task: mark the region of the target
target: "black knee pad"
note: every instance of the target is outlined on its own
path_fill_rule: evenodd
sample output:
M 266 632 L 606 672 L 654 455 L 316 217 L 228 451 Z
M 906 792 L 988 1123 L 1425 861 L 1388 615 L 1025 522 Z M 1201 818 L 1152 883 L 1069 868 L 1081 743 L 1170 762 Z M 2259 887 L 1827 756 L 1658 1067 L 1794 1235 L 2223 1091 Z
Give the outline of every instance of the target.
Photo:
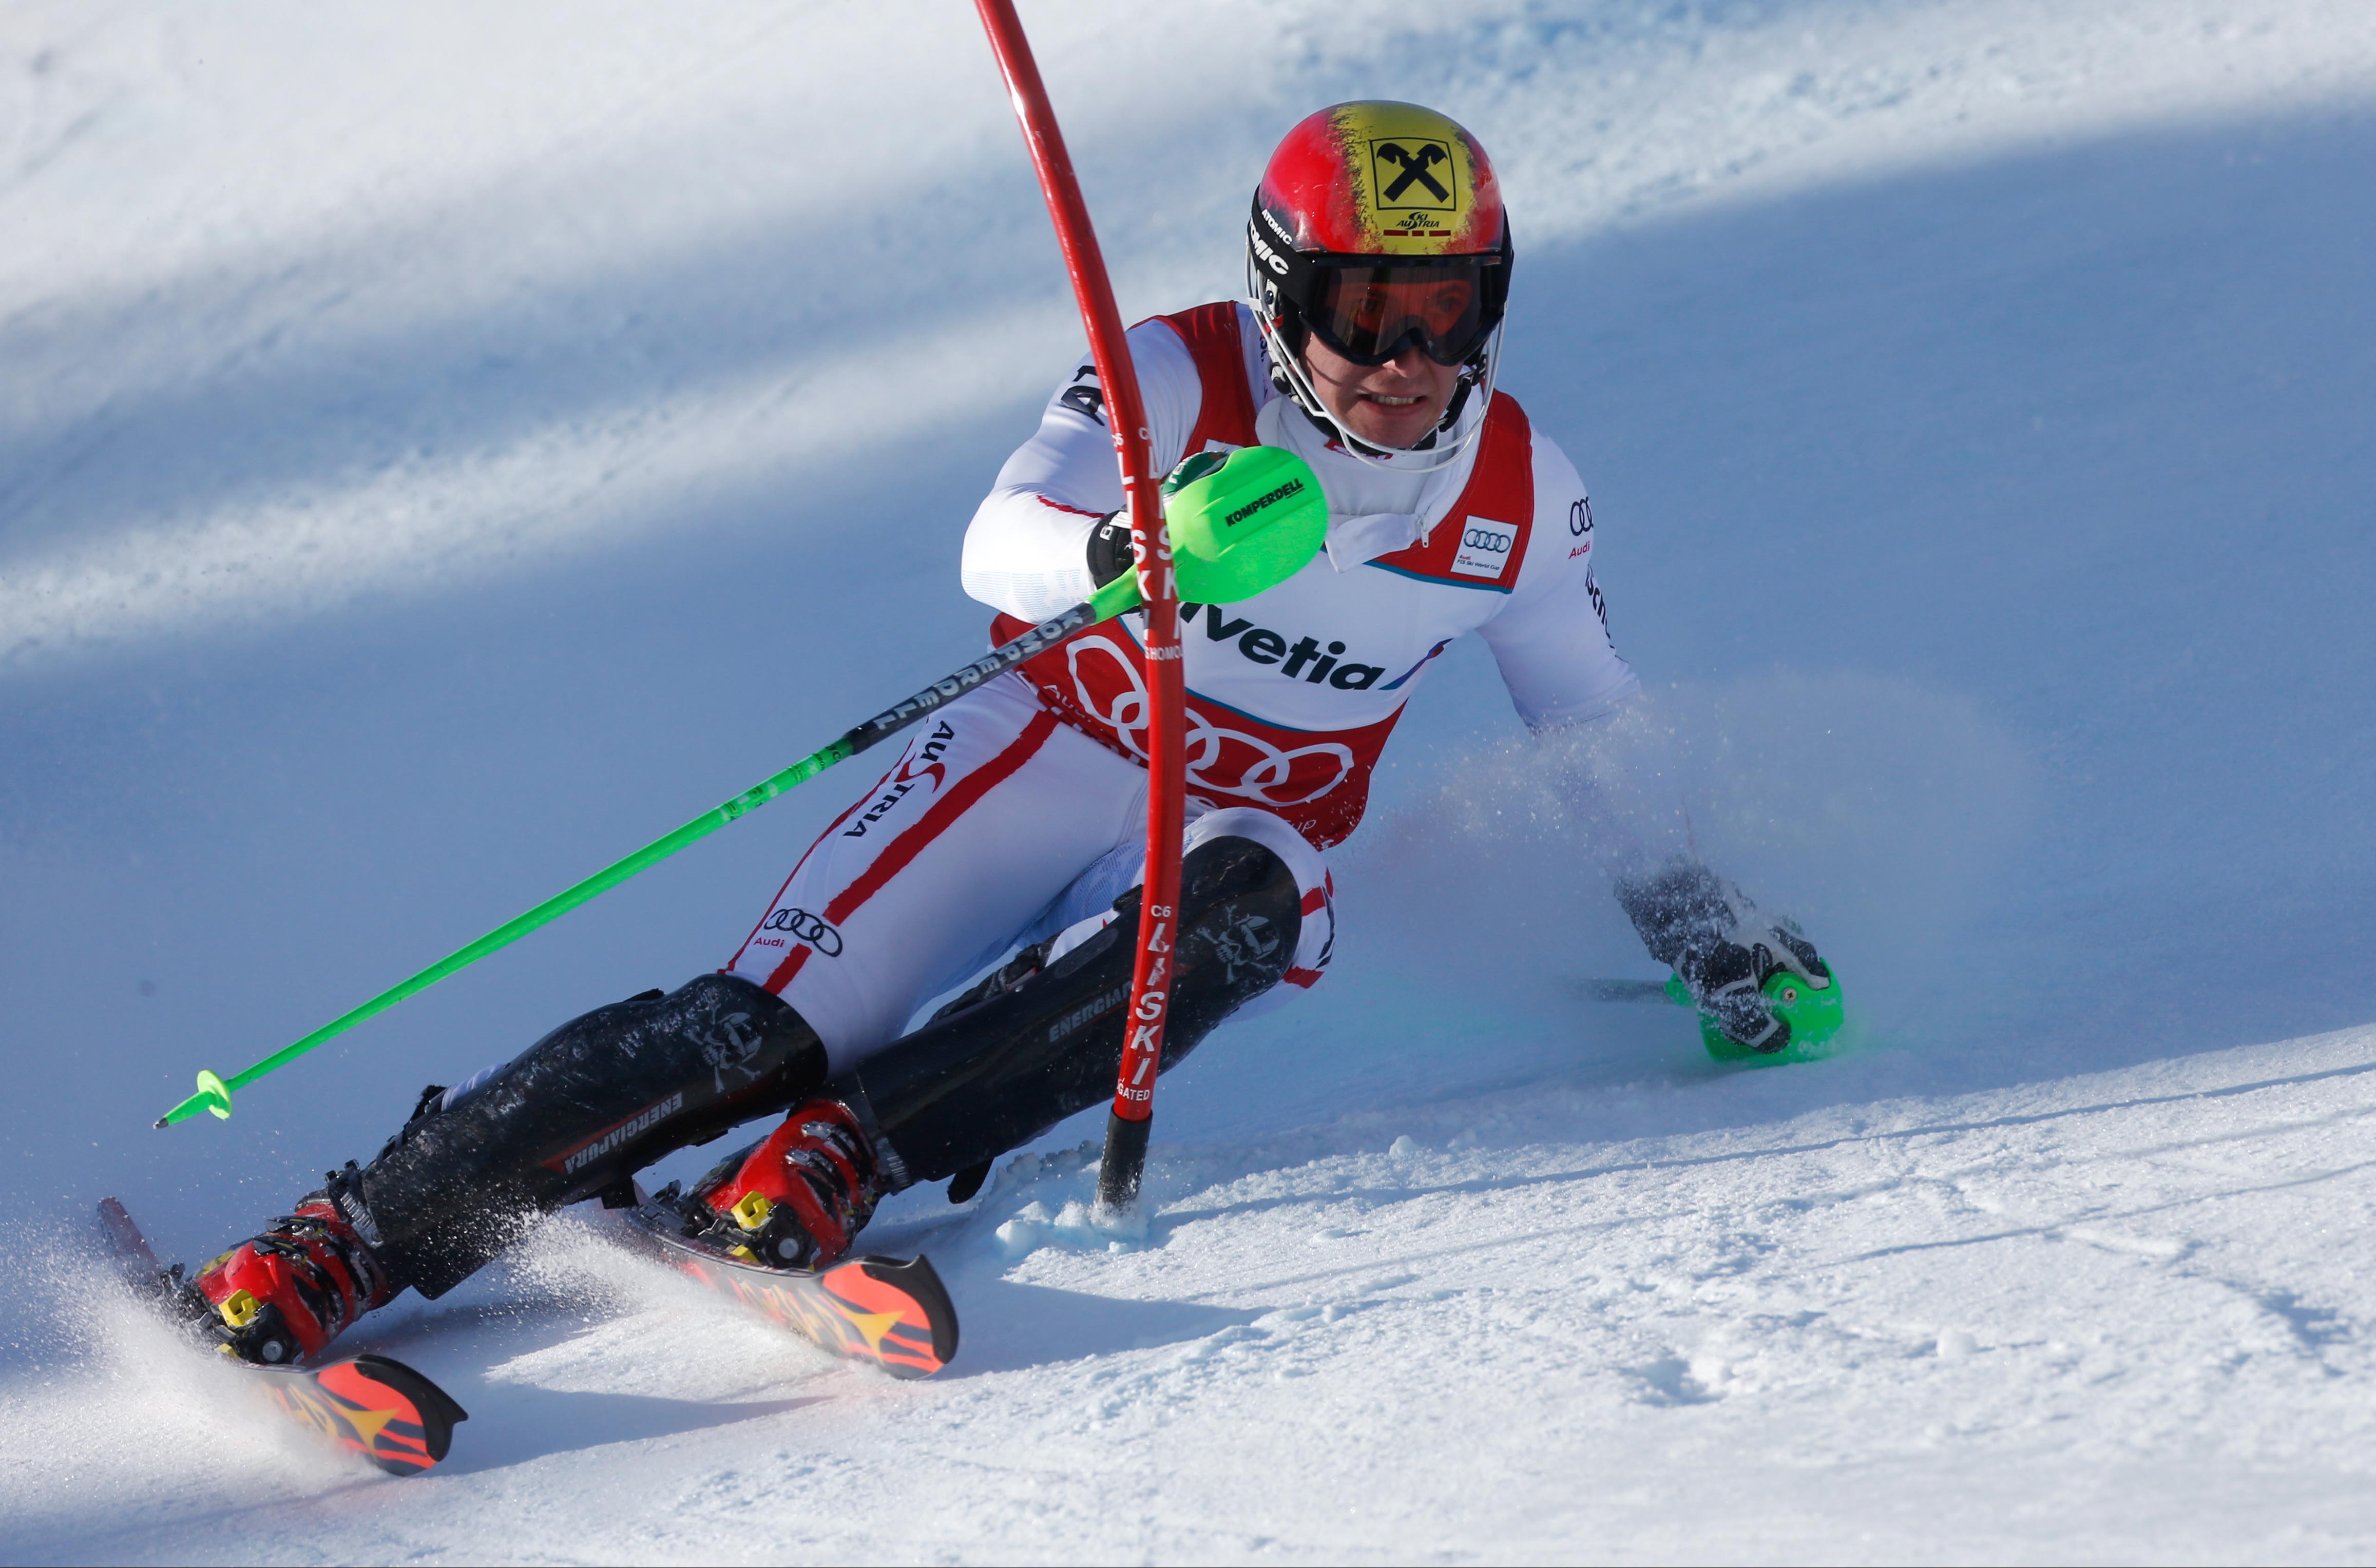
M 737 976 L 709 973 L 666 995 L 655 992 L 595 1010 L 556 1029 L 449 1107 L 417 1118 L 367 1167 L 333 1180 L 334 1195 L 395 1276 L 434 1299 L 490 1260 L 541 1213 L 625 1184 L 636 1171 L 680 1147 L 708 1141 L 742 1122 L 782 1111 L 816 1092 L 826 1076 L 826 1053 L 814 1030 L 782 999 Z
M 1117 920 L 1041 972 L 936 1020 L 877 1052 L 834 1087 L 890 1145 L 886 1165 L 919 1182 L 953 1176 L 1008 1150 L 1115 1092 L 1142 894 L 1135 888 L 1116 902 Z M 1300 891 L 1290 868 L 1268 848 L 1249 839 L 1221 835 L 1198 846 L 1183 861 L 1177 958 L 1160 1069 L 1171 1068 L 1237 1007 L 1279 982 L 1292 961 L 1301 930 Z

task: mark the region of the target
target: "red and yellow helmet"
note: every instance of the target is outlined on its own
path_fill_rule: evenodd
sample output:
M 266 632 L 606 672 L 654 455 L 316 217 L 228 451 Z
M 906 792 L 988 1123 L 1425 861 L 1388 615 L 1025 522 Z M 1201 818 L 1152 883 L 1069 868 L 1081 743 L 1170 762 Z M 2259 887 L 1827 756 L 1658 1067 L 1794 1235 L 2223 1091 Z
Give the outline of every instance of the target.
M 1248 231 L 1248 268 L 1265 334 L 1298 352 L 1308 331 L 1356 362 L 1380 364 L 1416 346 L 1443 365 L 1467 365 L 1480 375 L 1506 301 L 1514 255 L 1498 182 L 1485 151 L 1464 127 L 1436 111 L 1403 102 L 1364 100 L 1321 110 L 1297 125 L 1274 151 L 1256 193 Z

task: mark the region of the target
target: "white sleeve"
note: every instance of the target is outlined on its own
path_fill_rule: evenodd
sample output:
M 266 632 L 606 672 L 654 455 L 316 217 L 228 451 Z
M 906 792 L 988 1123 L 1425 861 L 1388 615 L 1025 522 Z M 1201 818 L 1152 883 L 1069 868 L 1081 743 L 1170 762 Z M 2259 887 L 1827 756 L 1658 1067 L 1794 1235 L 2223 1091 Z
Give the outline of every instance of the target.
M 1521 719 L 1534 731 L 1611 716 L 1639 691 L 1639 680 L 1613 646 L 1608 627 L 1606 606 L 1594 576 L 1595 531 L 1588 498 L 1576 470 L 1555 444 L 1538 431 L 1533 435 L 1535 512 L 1521 576 L 1502 611 L 1481 627 Z
M 961 563 L 961 585 L 970 597 L 1035 624 L 1089 598 L 1095 588 L 1087 564 L 1087 537 L 1096 521 L 1125 505 L 1115 454 L 1106 422 L 1104 392 L 1086 352 L 1044 410 L 1039 431 L 1009 457 L 967 529 Z M 1154 473 L 1164 475 L 1179 463 L 1201 407 L 1203 389 L 1194 359 L 1175 330 L 1158 318 L 1133 327 L 1126 338 L 1146 408 Z
M 1690 849 L 1690 830 L 1664 719 L 1644 700 L 1637 676 L 1612 647 L 1605 604 L 1595 579 L 1596 529 L 1585 487 L 1566 457 L 1539 432 L 1534 436 L 1536 509 L 1521 577 L 1502 612 L 1479 629 L 1494 653 L 1519 715 L 1541 742 L 1549 777 L 1556 779 L 1596 861 L 1611 878 L 1622 881 Z

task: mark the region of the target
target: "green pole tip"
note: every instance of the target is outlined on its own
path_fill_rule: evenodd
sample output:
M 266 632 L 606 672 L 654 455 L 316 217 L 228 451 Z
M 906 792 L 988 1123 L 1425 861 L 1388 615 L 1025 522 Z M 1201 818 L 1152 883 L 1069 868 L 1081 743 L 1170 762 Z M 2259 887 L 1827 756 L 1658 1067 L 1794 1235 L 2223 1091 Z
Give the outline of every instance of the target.
M 231 1091 L 220 1077 L 211 1071 L 202 1070 L 196 1075 L 198 1096 L 203 1099 L 205 1109 L 218 1119 L 229 1119 L 231 1115 Z

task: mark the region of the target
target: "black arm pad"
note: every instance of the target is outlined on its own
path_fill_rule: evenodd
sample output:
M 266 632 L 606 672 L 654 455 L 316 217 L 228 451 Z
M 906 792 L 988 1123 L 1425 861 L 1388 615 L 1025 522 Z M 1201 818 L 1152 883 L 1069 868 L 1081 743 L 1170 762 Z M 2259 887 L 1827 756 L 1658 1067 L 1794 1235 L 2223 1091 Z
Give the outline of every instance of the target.
M 1106 516 L 1091 529 L 1087 544 L 1087 563 L 1094 583 L 1102 588 L 1135 565 L 1135 553 L 1131 527 L 1124 514 L 1119 512 Z

